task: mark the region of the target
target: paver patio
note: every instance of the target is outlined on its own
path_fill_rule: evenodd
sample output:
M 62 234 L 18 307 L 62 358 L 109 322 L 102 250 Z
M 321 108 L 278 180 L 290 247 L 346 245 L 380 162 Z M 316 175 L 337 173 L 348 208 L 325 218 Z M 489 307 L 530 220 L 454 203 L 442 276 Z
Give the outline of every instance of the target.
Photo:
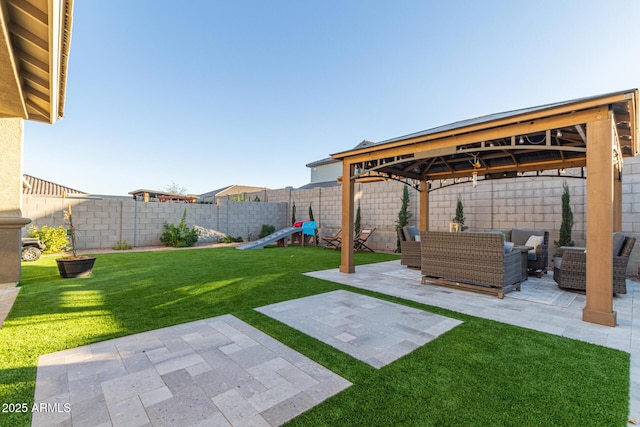
M 256 310 L 307 334 L 377 368 L 384 366 L 405 355 L 436 338 L 441 334 L 462 323 L 458 320 L 389 302 L 367 296 L 340 290 L 265 306 Z
M 47 404 L 58 410 L 33 413 L 32 426 L 57 426 L 62 425 L 85 426 L 181 426 L 280 425 L 351 385 L 348 381 L 231 315 L 217 317 L 133 335 L 41 356 L 38 364 L 35 397 L 36 405 Z

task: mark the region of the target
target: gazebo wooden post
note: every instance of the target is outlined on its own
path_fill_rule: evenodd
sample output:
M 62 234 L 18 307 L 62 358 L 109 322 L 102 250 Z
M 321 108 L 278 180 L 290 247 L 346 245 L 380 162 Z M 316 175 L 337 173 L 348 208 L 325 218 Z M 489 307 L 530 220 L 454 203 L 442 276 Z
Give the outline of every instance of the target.
M 419 208 L 419 231 L 429 231 L 429 194 L 428 190 L 429 186 L 429 182 L 425 180 L 421 180 L 420 183 Z
M 612 273 L 613 269 L 612 250 L 612 233 L 614 229 L 614 126 L 612 112 L 604 107 L 594 120 L 587 123 L 587 136 L 586 223 L 586 304 L 583 310 L 583 320 L 589 322 L 610 326 L 616 326 L 616 313 L 613 309 L 613 294 Z
M 343 161 L 342 186 L 342 228 L 341 263 L 339 271 L 343 273 L 355 273 L 354 258 L 354 192 L 354 182 L 351 178 L 353 174 L 353 166 L 346 157 Z

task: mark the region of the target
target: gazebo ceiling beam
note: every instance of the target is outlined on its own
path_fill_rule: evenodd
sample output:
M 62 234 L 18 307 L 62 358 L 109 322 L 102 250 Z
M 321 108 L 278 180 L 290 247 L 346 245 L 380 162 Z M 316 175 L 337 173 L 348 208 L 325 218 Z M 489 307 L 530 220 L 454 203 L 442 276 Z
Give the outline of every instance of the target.
M 384 163 L 379 159 L 371 160 L 364 162 L 363 173 L 369 172 L 390 171 L 398 175 L 409 176 L 409 174 L 415 175 L 415 170 L 427 165 L 424 173 L 428 174 L 428 171 L 435 165 L 443 165 L 451 172 L 457 171 L 453 165 L 457 163 L 465 163 L 469 161 L 470 157 L 454 157 L 438 156 L 430 158 L 424 158 L 422 153 L 416 153 L 417 159 L 409 158 L 405 158 L 391 162 Z M 522 163 L 515 153 L 525 154 L 542 151 L 552 151 L 560 153 L 561 162 L 565 160 L 564 152 L 586 153 L 586 147 L 566 146 L 547 146 L 543 149 L 523 145 L 512 147 L 508 150 L 496 151 L 496 147 L 488 147 L 468 149 L 461 149 L 457 150 L 455 155 L 466 154 L 472 154 L 477 155 L 480 160 L 484 162 L 497 159 L 510 158 L 512 167 L 517 168 Z M 396 169 L 394 166 L 400 166 Z M 469 168 L 465 170 L 473 170 Z
M 518 172 L 524 172 L 539 171 L 557 169 L 566 169 L 585 166 L 586 162 L 586 158 L 579 158 L 562 161 L 557 160 L 549 161 L 543 161 L 525 164 L 519 164 L 515 169 L 513 165 L 496 166 L 480 168 L 475 170 L 480 176 L 491 173 Z M 434 173 L 426 173 L 422 175 L 422 179 L 431 180 L 435 180 L 451 178 L 471 177 L 473 170 L 468 170 L 453 172 L 446 171 Z
M 557 129 L 563 127 L 569 127 L 582 124 L 596 119 L 598 115 L 606 114 L 607 109 L 602 107 L 567 114 L 556 117 L 552 117 L 490 129 L 450 136 L 431 135 L 405 140 L 401 146 L 395 145 L 391 146 L 385 145 L 376 150 L 368 147 L 369 152 L 359 152 L 362 150 L 354 150 L 353 154 L 345 153 L 345 157 L 336 158 L 349 158 L 350 164 L 385 157 L 394 157 L 416 153 L 442 149 L 489 140 L 494 140 L 546 131 L 548 129 Z
M 582 152 L 586 152 L 586 147 L 568 146 L 538 146 L 543 148 L 533 148 L 537 146 L 525 145 L 519 145 L 517 146 L 509 146 L 508 150 L 516 151 L 529 151 L 534 152 L 547 151 L 563 151 Z M 496 147 L 485 147 L 483 148 L 461 148 L 457 150 L 458 154 L 468 153 L 472 153 L 487 152 L 496 151 Z M 505 152 L 506 150 L 500 150 Z

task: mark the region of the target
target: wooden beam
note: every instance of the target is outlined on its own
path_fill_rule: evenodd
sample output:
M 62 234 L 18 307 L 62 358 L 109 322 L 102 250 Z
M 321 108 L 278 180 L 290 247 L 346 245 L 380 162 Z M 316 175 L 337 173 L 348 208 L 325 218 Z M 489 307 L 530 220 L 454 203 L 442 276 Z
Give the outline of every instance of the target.
M 24 88 L 24 92 L 29 95 L 32 95 L 40 99 L 45 102 L 50 102 L 50 97 L 38 90 L 30 86 L 25 86 Z
M 32 33 L 26 29 L 16 24 L 12 23 L 9 26 L 9 30 L 16 36 L 31 44 L 33 46 L 38 48 L 44 52 L 48 52 L 49 47 L 47 42 L 36 35 Z
M 44 72 L 48 75 L 49 71 L 49 68 L 47 63 L 38 59 L 31 55 L 21 50 L 16 49 L 16 55 L 19 59 L 24 61 L 39 69 Z
M 574 159 L 561 161 L 560 160 L 542 161 L 525 164 L 520 164 L 515 167 L 511 165 L 488 167 L 477 169 L 476 172 L 481 176 L 489 173 L 512 172 L 526 172 L 543 170 L 566 169 L 585 166 L 586 162 L 586 158 L 583 157 Z M 447 171 L 435 173 L 425 173 L 423 177 L 429 180 L 434 180 L 454 178 L 471 177 L 473 170 L 469 169 L 464 171 L 452 172 Z
M 8 3 L 14 7 L 31 16 L 40 22 L 41 24 L 48 25 L 48 21 L 47 14 L 36 7 L 29 3 L 25 0 L 8 0 Z
M 39 86 L 48 91 L 50 88 L 49 82 L 47 80 L 33 74 L 27 71 L 23 70 L 21 73 L 23 80 L 28 82 Z
M 425 180 L 420 180 L 419 206 L 419 231 L 429 231 L 429 193 L 428 189 L 429 185 L 429 182 Z
M 354 220 L 354 182 L 351 178 L 353 175 L 353 164 L 343 160 L 342 201 L 342 233 L 341 256 L 341 263 L 339 271 L 343 273 L 355 273 L 354 256 Z M 349 179 L 344 179 L 346 177 Z
M 583 320 L 589 322 L 610 326 L 616 326 L 616 313 L 613 309 L 613 284 L 612 233 L 614 229 L 613 210 L 614 188 L 613 142 L 614 130 L 612 116 L 612 112 L 606 111 L 596 120 L 587 123 L 587 162 L 586 203 L 586 304 L 583 310 Z

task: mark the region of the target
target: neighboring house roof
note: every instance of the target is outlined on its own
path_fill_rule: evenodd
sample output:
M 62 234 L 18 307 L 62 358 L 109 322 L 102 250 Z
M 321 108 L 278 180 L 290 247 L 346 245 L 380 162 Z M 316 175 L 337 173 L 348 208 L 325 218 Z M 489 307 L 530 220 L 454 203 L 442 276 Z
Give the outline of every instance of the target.
M 239 185 L 233 185 L 228 187 L 222 191 L 216 194 L 216 197 L 220 197 L 224 196 L 233 195 L 244 193 L 250 193 L 255 192 L 262 191 L 266 189 L 266 187 L 249 186 Z
M 329 157 L 306 164 L 306 167 L 311 168 L 325 165 L 329 164 L 338 163 L 341 161 Z
M 337 179 L 335 179 L 331 181 L 320 182 L 310 183 L 296 189 L 299 190 L 303 190 L 317 188 L 327 188 L 341 185 L 337 182 Z
M 235 195 L 245 193 L 251 193 L 265 190 L 268 188 L 264 187 L 250 186 L 234 184 L 223 188 L 205 193 L 199 196 L 203 198 L 213 196 L 218 197 L 222 197 L 231 195 Z
M 34 195 L 60 196 L 64 195 L 77 194 L 87 195 L 88 193 L 68 187 L 57 184 L 25 174 L 23 174 L 23 194 Z
M 195 203 L 200 196 L 192 194 L 185 195 L 177 194 L 173 194 L 165 191 L 161 191 L 145 189 L 139 189 L 127 193 L 134 196 L 143 196 L 147 193 L 149 197 L 155 198 L 162 202 L 169 201 L 182 201 L 191 203 Z
M 340 162 L 341 161 L 330 157 L 322 159 L 306 164 L 306 168 L 307 167 L 311 168 Z M 357 149 L 366 147 L 377 144 L 376 143 L 365 139 L 354 147 L 354 149 Z
M 200 197 L 203 199 L 211 197 L 213 197 L 217 196 L 215 195 L 230 187 L 225 187 L 221 188 L 201 194 Z

